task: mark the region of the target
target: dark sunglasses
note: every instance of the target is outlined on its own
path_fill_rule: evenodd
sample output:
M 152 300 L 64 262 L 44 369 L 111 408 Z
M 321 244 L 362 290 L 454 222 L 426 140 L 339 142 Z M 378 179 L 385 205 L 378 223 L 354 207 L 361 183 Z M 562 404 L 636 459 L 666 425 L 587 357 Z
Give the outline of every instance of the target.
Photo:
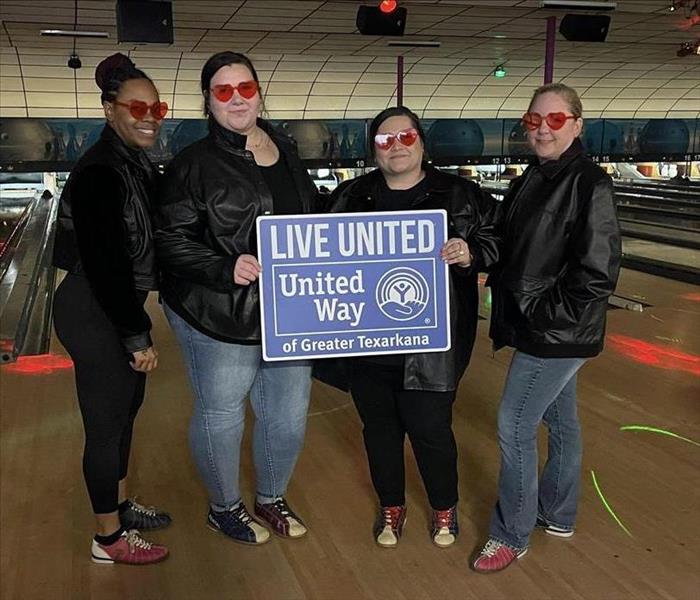
M 393 133 L 376 134 L 374 137 L 374 142 L 376 147 L 382 150 L 389 150 L 397 140 L 404 146 L 411 146 L 415 143 L 419 136 L 418 131 L 414 128 L 409 128 Z
M 539 128 L 543 120 L 547 123 L 548 127 L 553 130 L 558 130 L 562 128 L 568 119 L 577 119 L 578 117 L 574 115 L 567 115 L 562 112 L 549 113 L 545 117 L 535 112 L 526 112 L 522 118 L 522 122 L 527 129 L 533 131 Z
M 219 102 L 227 102 L 231 100 L 235 91 L 237 90 L 240 96 L 246 99 L 250 99 L 254 97 L 259 90 L 259 84 L 254 80 L 240 82 L 236 87 L 229 84 L 214 85 L 210 90 Z
M 136 100 L 132 100 L 128 103 L 116 101 L 112 103 L 117 105 L 127 107 L 132 117 L 138 120 L 144 119 L 149 112 L 153 118 L 159 121 L 165 117 L 168 111 L 168 106 L 166 102 L 155 102 L 149 106 L 145 101 Z

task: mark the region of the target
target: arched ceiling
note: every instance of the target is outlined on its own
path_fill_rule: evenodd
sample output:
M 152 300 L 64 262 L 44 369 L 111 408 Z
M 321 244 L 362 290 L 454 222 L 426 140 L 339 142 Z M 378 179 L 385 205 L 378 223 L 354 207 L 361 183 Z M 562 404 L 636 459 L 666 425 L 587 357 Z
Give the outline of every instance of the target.
M 400 0 L 409 9 L 404 41 L 440 41 L 440 48 L 387 46 L 391 38 L 359 35 L 355 26 L 357 0 L 173 0 L 175 42 L 172 46 L 117 44 L 115 0 L 78 0 L 77 29 L 107 31 L 108 39 L 77 39 L 76 48 L 84 66 L 76 72 L 66 66 L 74 39 L 39 36 L 39 29 L 73 29 L 75 0 L 3 0 L 0 4 L 0 116 L 73 117 L 102 117 L 98 90 L 93 80 L 94 66 L 105 56 L 118 50 L 126 53 L 154 79 L 176 118 L 200 118 L 201 100 L 198 84 L 200 68 L 209 55 L 220 50 L 234 50 L 250 54 L 263 81 L 268 111 L 273 118 L 367 118 L 396 101 L 396 56 L 404 55 L 404 103 L 426 117 L 520 117 L 534 88 L 543 82 L 545 17 L 564 14 L 539 9 L 537 0 Z M 586 116 L 619 118 L 682 117 L 700 117 L 700 57 L 676 57 L 679 45 L 700 36 L 700 17 L 680 10 L 669 14 L 669 0 L 619 0 L 606 43 L 573 43 L 556 36 L 555 79 L 571 85 L 582 94 Z M 504 79 L 493 78 L 492 71 L 503 63 L 508 73 Z

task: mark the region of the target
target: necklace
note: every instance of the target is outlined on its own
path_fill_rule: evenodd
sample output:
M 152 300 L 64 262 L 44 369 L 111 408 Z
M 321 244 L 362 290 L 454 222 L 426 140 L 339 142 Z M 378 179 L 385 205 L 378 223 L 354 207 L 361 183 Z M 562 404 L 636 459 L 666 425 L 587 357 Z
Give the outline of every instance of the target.
M 249 137 L 250 147 L 255 148 L 253 149 L 258 149 L 265 145 L 269 139 L 262 130 L 258 130 L 260 131 L 259 140 L 257 143 L 253 141 L 252 136 Z

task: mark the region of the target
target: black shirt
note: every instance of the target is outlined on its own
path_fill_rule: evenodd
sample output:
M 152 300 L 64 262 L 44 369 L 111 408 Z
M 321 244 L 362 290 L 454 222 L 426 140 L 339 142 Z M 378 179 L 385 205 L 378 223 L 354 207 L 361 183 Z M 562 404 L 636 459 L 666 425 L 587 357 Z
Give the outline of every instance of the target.
M 376 200 L 376 211 L 391 211 L 410 210 L 416 199 L 426 193 L 427 187 L 427 178 L 425 177 L 411 188 L 403 190 L 394 190 L 389 188 L 384 178 L 382 176 L 380 186 L 380 195 Z
M 302 205 L 297 190 L 286 162 L 281 152 L 277 162 L 269 166 L 260 166 L 263 177 L 272 195 L 273 201 L 273 209 L 275 215 L 287 215 L 300 214 L 302 211 Z
M 376 211 L 393 211 L 410 210 L 415 203 L 416 199 L 425 194 L 427 189 L 427 176 L 412 187 L 404 190 L 395 190 L 389 188 L 383 176 L 380 183 L 380 195 L 376 200 Z M 404 354 L 375 354 L 361 357 L 361 360 L 392 367 L 403 368 L 404 360 Z

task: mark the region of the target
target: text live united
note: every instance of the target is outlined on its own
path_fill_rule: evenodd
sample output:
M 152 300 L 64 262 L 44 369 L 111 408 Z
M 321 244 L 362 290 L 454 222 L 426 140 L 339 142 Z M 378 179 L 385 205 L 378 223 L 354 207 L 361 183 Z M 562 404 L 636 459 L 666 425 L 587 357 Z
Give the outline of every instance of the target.
M 443 351 L 450 347 L 447 267 L 440 258 L 440 250 L 447 238 L 446 212 L 437 210 L 424 211 L 386 212 L 267 217 L 258 218 L 258 255 L 262 268 L 260 281 L 263 352 L 266 360 L 282 360 L 377 354 Z

